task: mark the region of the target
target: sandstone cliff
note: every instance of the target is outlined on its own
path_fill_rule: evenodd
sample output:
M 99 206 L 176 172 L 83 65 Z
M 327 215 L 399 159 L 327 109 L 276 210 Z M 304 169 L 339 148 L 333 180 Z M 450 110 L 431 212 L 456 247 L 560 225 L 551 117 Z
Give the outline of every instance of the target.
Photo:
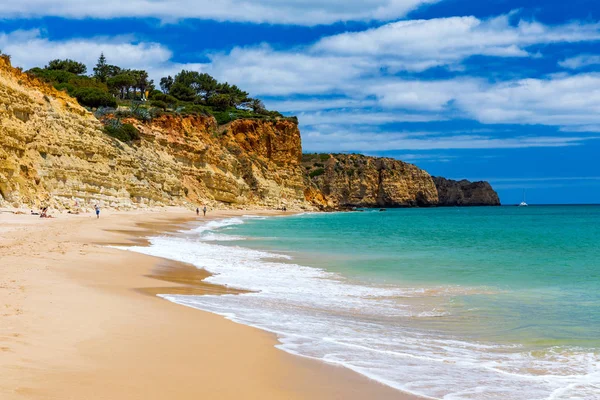
M 456 181 L 438 177 L 433 177 L 438 192 L 439 202 L 439 206 L 500 206 L 500 201 L 498 195 L 488 182 L 471 182 L 466 180 Z
M 73 208 L 75 203 L 85 207 L 100 202 L 105 206 L 120 207 L 134 207 L 150 205 L 177 205 L 220 202 L 234 207 L 238 205 L 274 208 L 286 204 L 288 208 L 312 208 L 305 198 L 305 177 L 301 162 L 301 140 L 297 125 L 288 121 L 236 121 L 220 129 L 213 117 L 188 117 L 162 116 L 147 124 L 132 120 L 141 133 L 141 140 L 130 145 L 117 141 L 104 133 L 100 122 L 73 99 L 12 67 L 5 57 L 0 59 L 0 205 L 39 207 L 43 205 L 59 208 Z
M 437 191 L 431 176 L 426 172 L 413 165 L 389 158 L 376 158 L 353 154 L 345 155 L 340 154 L 332 155 L 304 155 L 304 165 L 310 177 L 311 182 L 321 191 L 329 208 L 366 207 L 412 207 L 417 206 L 424 207 L 437 205 L 438 199 Z

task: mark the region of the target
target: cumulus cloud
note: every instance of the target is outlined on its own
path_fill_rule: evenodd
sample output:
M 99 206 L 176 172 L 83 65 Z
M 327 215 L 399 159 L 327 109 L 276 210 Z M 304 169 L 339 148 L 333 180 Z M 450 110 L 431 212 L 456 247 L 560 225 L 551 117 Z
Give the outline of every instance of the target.
M 420 20 L 400 21 L 365 31 L 339 34 L 322 39 L 313 48 L 330 54 L 359 55 L 367 55 L 380 58 L 382 62 L 394 69 L 416 71 L 420 71 L 436 66 L 452 65 L 470 56 L 477 55 L 500 57 L 524 57 L 531 56 L 527 49 L 530 45 L 541 44 L 600 40 L 600 24 L 572 23 L 560 26 L 550 27 L 537 22 L 519 21 L 515 26 L 510 23 L 511 15 L 505 15 L 483 21 L 471 16 Z
M 56 41 L 48 39 L 40 29 L 20 30 L 7 33 L 0 32 L 0 48 L 3 53 L 11 55 L 14 65 L 22 67 L 26 70 L 35 67 L 42 67 L 53 59 L 61 59 L 70 58 L 84 63 L 87 67 L 90 74 L 100 54 L 104 53 L 109 63 L 117 63 L 123 68 L 138 69 L 142 68 L 148 71 L 151 78 L 157 82 L 163 76 L 175 74 L 183 69 L 188 69 L 200 71 L 207 67 L 205 64 L 195 63 L 180 64 L 172 61 L 172 52 L 164 45 L 157 43 L 137 41 L 134 36 L 129 36 L 78 38 Z
M 243 82 L 245 87 L 254 93 L 266 95 L 312 94 L 332 93 L 342 90 L 341 82 L 354 82 L 362 76 L 365 71 L 372 68 L 368 59 L 357 57 L 343 57 L 323 55 L 315 56 L 302 51 L 276 51 L 268 46 L 264 45 L 259 47 L 247 48 L 237 48 L 226 54 L 212 54 L 210 68 L 214 75 L 224 80 L 234 82 Z
M 386 21 L 403 17 L 409 12 L 424 4 L 433 3 L 438 0 L 330 0 L 326 1 L 304 0 L 283 1 L 279 0 L 245 0 L 241 1 L 229 0 L 210 1 L 206 0 L 105 0 L 101 2 L 74 0 L 29 0 L 6 2 L 0 9 L 0 17 L 6 18 L 23 17 L 43 17 L 48 16 L 74 18 L 152 17 L 164 20 L 173 20 L 189 18 L 210 19 L 220 21 L 227 21 L 278 24 L 294 24 L 311 26 L 321 24 L 329 24 L 342 21 Z
M 596 55 L 580 55 L 580 56 L 569 58 L 562 61 L 558 63 L 561 67 L 569 69 L 575 70 L 591 66 L 595 66 L 600 65 L 600 56 Z
M 8 33 L 0 33 L 0 48 L 5 54 L 10 54 L 15 64 L 27 69 L 38 66 L 42 66 L 52 59 L 70 58 L 82 62 L 90 67 L 95 64 L 99 55 L 103 52 L 109 60 L 118 60 L 121 67 L 128 68 L 138 68 L 149 65 L 160 65 L 169 61 L 172 56 L 171 51 L 163 45 L 156 43 L 135 42 L 132 37 L 101 37 L 81 39 L 76 38 L 63 41 L 52 41 L 45 37 L 40 30 L 21 30 Z
M 326 37 L 309 46 L 287 50 L 275 50 L 266 45 L 247 48 L 237 48 L 229 53 L 212 55 L 211 67 L 216 75 L 227 80 L 243 82 L 254 92 L 265 95 L 280 95 L 355 92 L 380 77 L 393 75 L 399 71 L 421 72 L 433 67 L 459 68 L 462 61 L 470 56 L 481 55 L 497 57 L 539 57 L 538 53 L 530 53 L 529 48 L 534 45 L 600 40 L 600 24 L 573 22 L 565 25 L 549 26 L 536 22 L 521 21 L 510 24 L 511 15 L 505 15 L 483 21 L 474 17 L 457 17 L 389 23 L 380 27 L 360 32 L 352 32 Z M 395 95 L 389 93 L 380 100 L 394 104 L 405 103 L 409 106 L 414 106 L 421 102 L 434 103 L 439 107 L 449 100 L 446 93 L 433 93 L 430 85 L 427 91 L 429 98 L 413 98 L 411 84 L 403 83 Z
M 555 76 L 544 79 L 526 79 L 504 82 L 479 88 L 477 91 L 465 92 L 456 97 L 456 105 L 481 122 L 489 123 L 534 124 L 561 126 L 600 124 L 600 74 L 579 74 L 571 76 Z

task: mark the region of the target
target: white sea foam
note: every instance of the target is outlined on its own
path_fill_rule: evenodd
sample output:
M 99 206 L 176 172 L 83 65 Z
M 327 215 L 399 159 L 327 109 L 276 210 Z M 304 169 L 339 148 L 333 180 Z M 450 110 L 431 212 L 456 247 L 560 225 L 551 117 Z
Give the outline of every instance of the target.
M 240 218 L 230 218 L 224 219 L 213 220 L 199 226 L 199 227 L 189 230 L 182 231 L 182 233 L 195 234 L 209 231 L 213 231 L 222 228 L 235 225 L 244 224 L 243 220 Z
M 231 235 L 222 234 L 209 232 L 210 233 L 203 234 L 201 237 L 202 240 L 207 241 L 239 241 L 246 240 L 246 238 L 241 236 Z
M 189 263 L 212 272 L 209 282 L 254 291 L 243 295 L 207 296 L 166 295 L 161 297 L 180 304 L 220 314 L 234 321 L 277 333 L 280 341 L 279 348 L 288 352 L 344 366 L 395 388 L 439 399 L 549 400 L 566 399 L 592 400 L 600 398 L 600 360 L 597 354 L 581 349 L 552 348 L 542 352 L 533 352 L 520 346 L 470 342 L 441 333 L 411 328 L 408 322 L 415 318 L 444 318 L 449 313 L 430 299 L 455 294 L 461 289 L 455 287 L 424 290 L 420 288 L 410 289 L 354 283 L 337 274 L 296 264 L 285 255 L 211 243 L 226 237 L 221 228 L 243 223 L 242 218 L 208 222 L 180 237 L 152 237 L 150 247 L 133 247 L 128 250 Z

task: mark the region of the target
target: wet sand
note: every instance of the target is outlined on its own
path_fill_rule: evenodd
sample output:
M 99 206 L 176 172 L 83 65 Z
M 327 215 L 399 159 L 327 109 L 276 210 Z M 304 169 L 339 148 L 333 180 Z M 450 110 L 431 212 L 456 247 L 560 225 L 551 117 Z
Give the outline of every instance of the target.
M 275 348 L 276 337 L 272 334 L 231 322 L 219 316 L 174 304 L 157 297 L 157 293 L 197 294 L 235 292 L 230 289 L 201 282 L 208 274 L 194 267 L 102 246 L 106 244 L 144 243 L 143 237 L 149 233 L 173 229 L 197 218 L 189 211 L 178 208 L 158 211 L 120 213 L 103 211 L 100 221 L 89 215 L 57 215 L 56 219 L 43 220 L 34 216 L 0 213 L 0 398 L 4 400 L 21 399 L 111 399 L 299 399 L 417 399 L 375 382 L 344 368 L 290 355 Z M 247 211 L 209 212 L 209 218 L 256 213 Z

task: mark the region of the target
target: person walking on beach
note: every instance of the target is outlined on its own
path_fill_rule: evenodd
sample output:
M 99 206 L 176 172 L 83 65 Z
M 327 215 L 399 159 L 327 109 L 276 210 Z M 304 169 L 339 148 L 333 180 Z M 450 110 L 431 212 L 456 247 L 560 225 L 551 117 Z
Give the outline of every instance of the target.
M 197 216 L 199 216 L 199 212 L 200 212 L 199 208 L 196 208 L 196 212 Z
M 98 204 L 96 204 L 95 207 L 95 211 L 97 218 L 98 220 L 99 218 L 100 212 L 100 208 Z
M 203 208 L 203 212 L 204 218 L 206 216 L 207 208 L 205 205 Z

